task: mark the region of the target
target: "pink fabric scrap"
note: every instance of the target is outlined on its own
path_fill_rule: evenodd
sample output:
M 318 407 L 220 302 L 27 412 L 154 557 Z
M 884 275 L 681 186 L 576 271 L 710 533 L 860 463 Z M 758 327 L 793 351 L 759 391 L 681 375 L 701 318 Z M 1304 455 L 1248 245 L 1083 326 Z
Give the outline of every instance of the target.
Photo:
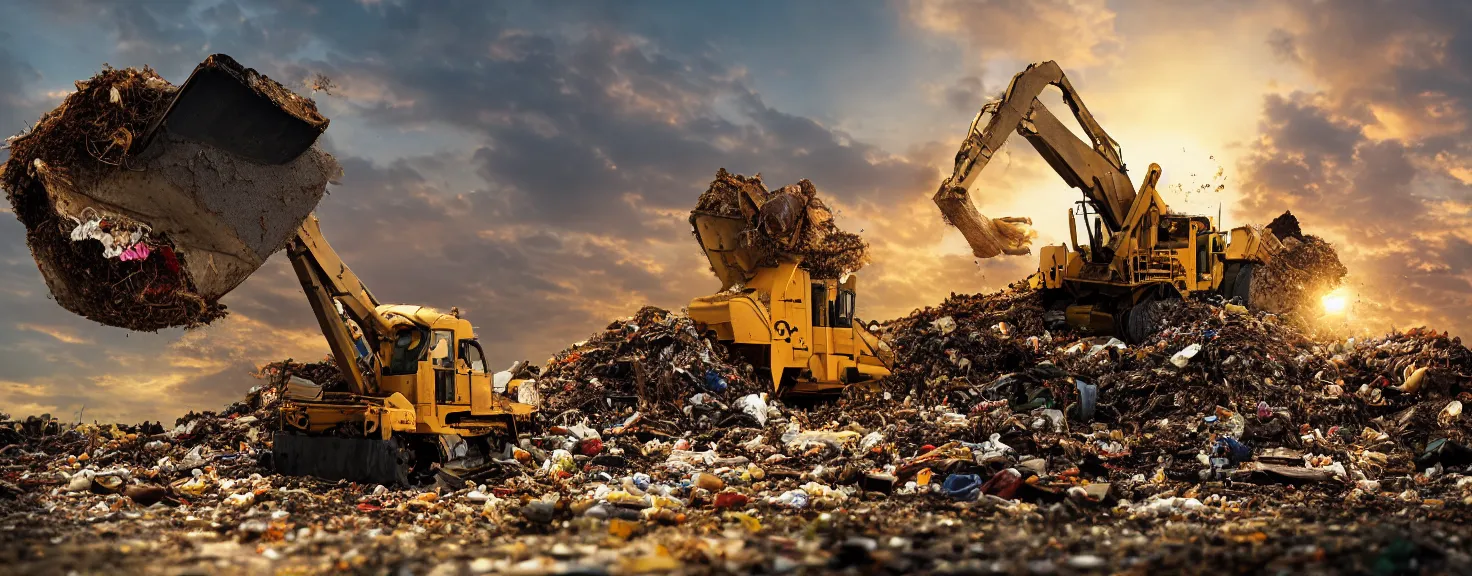
M 149 255 L 151 251 L 146 243 L 140 242 L 125 250 L 119 256 L 119 260 L 123 261 L 142 260 L 146 259 Z

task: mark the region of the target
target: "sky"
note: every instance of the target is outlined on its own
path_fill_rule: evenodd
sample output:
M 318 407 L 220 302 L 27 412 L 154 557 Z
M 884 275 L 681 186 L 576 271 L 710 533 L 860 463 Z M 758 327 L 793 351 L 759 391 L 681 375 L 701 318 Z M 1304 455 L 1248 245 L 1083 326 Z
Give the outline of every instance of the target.
M 1266 222 L 1286 209 L 1338 248 L 1347 266 L 1353 325 L 1371 332 L 1420 326 L 1472 335 L 1472 139 L 1472 7 L 1459 0 L 1341 0 L 1204 2 L 1123 0 L 806 0 L 802 2 L 259 0 L 158 1 L 16 0 L 0 19 L 0 133 L 19 133 L 101 66 L 151 66 L 176 84 L 211 53 L 224 53 L 312 97 L 333 123 L 321 143 L 344 165 L 345 175 L 316 210 L 326 237 L 377 296 L 386 301 L 460 308 L 475 325 L 493 365 L 545 358 L 647 304 L 676 310 L 719 287 L 688 231 L 687 212 L 718 169 L 761 176 L 773 187 L 809 178 L 836 209 L 839 223 L 870 241 L 874 262 L 860 272 L 859 317 L 884 320 L 939 302 L 950 294 L 995 291 L 1037 269 L 1036 256 L 976 261 L 931 201 L 975 112 L 1031 61 L 1057 60 L 1103 127 L 1120 143 L 1135 179 L 1154 161 L 1165 169 L 1160 189 L 1173 210 L 1223 216 L 1225 226 Z M 328 351 L 284 254 L 279 254 L 223 300 L 231 316 L 201 330 L 133 333 L 75 317 L 52 302 L 24 242 L 24 228 L 6 210 L 0 230 L 0 412 L 107 421 L 172 420 L 189 410 L 220 409 L 257 383 L 252 370 L 275 359 L 322 359 Z M 1065 211 L 1077 197 L 1028 146 L 1014 137 L 971 188 L 984 215 L 1033 217 L 1041 245 L 1066 241 Z M 317 73 L 330 77 L 337 88 L 312 95 L 304 82 Z

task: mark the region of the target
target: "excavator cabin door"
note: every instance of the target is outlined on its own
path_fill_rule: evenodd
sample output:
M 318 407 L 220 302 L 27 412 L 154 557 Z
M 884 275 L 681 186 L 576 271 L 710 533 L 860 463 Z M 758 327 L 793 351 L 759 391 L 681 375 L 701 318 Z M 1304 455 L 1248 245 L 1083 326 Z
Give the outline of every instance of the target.
M 493 396 L 500 391 L 493 389 L 492 376 L 487 370 L 483 351 L 478 342 L 472 339 L 461 339 L 457 349 L 461 357 L 457 363 L 457 379 L 465 384 L 462 394 L 468 394 L 473 414 L 488 413 L 494 404 Z
M 435 403 L 440 404 L 450 404 L 456 402 L 456 355 L 454 349 L 454 342 L 453 331 L 447 330 L 433 330 L 429 353 L 429 361 L 434 374 L 435 390 Z

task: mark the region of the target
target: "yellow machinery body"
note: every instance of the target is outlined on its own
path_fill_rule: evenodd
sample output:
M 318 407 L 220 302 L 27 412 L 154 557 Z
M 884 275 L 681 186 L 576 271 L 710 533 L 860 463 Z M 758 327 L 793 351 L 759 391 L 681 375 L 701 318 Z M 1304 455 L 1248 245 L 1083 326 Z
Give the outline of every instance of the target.
M 395 340 L 381 342 L 380 357 L 390 359 L 379 372 L 379 393 L 371 396 L 348 393 L 327 393 L 319 401 L 288 398 L 283 409 L 285 423 L 289 428 L 318 434 L 361 421 L 363 434 L 389 439 L 394 432 L 471 437 L 494 433 L 514 434 L 518 422 L 527 423 L 534 411 L 533 407 L 511 401 L 524 380 L 511 380 L 498 390 L 493 384 L 493 374 L 487 371 L 485 356 L 469 321 L 426 307 L 407 305 L 380 305 L 376 310 L 398 326 Z
M 781 262 L 774 266 L 761 266 L 753 253 L 740 245 L 739 236 L 745 224 L 741 219 L 708 214 L 694 214 L 690 220 L 718 278 L 723 282 L 722 292 L 690 301 L 688 315 L 757 367 L 768 370 L 777 393 L 833 393 L 850 384 L 870 381 L 890 375 L 894 356 L 885 343 L 863 327 L 855 315 L 857 300 L 857 277 L 851 274 L 843 279 L 813 279 L 797 260 Z
M 1068 211 L 1071 245 L 1051 245 L 1040 248 L 1036 287 L 1066 294 L 1073 303 L 1065 309 L 1067 323 L 1078 330 L 1102 333 L 1117 331 L 1120 313 L 1150 299 L 1166 297 L 1188 297 L 1195 292 L 1224 292 L 1224 282 L 1234 281 L 1243 264 L 1259 265 L 1267 263 L 1282 246 L 1272 233 L 1254 226 L 1240 226 L 1227 233 L 1217 230 L 1214 220 L 1206 216 L 1171 214 L 1154 186 L 1160 172 L 1159 166 L 1153 164 L 1121 228 L 1106 239 L 1095 236 L 1094 244 L 1109 249 L 1107 258 L 1090 259 L 1093 249 L 1089 243 L 1079 244 L 1077 224 L 1081 216 L 1087 222 L 1087 207 Z
M 494 451 L 491 438 L 512 436 L 529 425 L 536 408 L 512 400 L 527 381 L 514 378 L 511 371 L 494 374 L 487 369 L 487 358 L 470 323 L 453 310 L 449 314 L 424 306 L 381 304 L 323 239 L 316 217 L 309 215 L 286 250 L 349 390 L 299 395 L 289 386 L 282 410 L 283 432 L 276 435 L 275 464 L 280 472 L 364 481 L 411 483 L 430 474 L 433 464 L 474 467 Z
M 1047 61 L 1029 66 L 1012 79 L 1002 97 L 981 107 L 957 153 L 953 174 L 943 181 L 933 199 L 947 219 L 959 229 L 978 258 L 1027 253 L 1027 236 L 1013 229 L 1027 218 L 988 219 L 973 204 L 969 187 L 1013 132 L 1025 138 L 1065 182 L 1083 193 L 1084 199 L 1068 212 L 1072 246 L 1048 246 L 1041 249 L 1039 271 L 1030 281 L 1043 292 L 1050 310 L 1061 310 L 1068 324 L 1083 331 L 1116 332 L 1134 341 L 1152 332 L 1155 300 L 1182 298 L 1201 291 L 1214 291 L 1248 305 L 1254 269 L 1267 262 L 1281 246 L 1270 231 L 1252 227 L 1237 227 L 1227 237 L 1209 217 L 1171 213 L 1156 189 L 1162 168 L 1153 163 L 1137 190 L 1125 169 L 1120 146 L 1098 124 L 1056 62 Z M 1088 141 L 1073 132 L 1037 97 L 1048 87 L 1057 88 Z M 1079 239 L 1078 221 L 1084 222 L 1084 241 Z

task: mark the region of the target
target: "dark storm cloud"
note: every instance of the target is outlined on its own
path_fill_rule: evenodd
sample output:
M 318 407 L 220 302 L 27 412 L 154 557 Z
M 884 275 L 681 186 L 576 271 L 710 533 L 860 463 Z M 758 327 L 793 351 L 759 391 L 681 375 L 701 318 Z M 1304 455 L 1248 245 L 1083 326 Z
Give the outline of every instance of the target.
M 382 58 L 333 54 L 325 64 L 344 73 L 349 90 L 354 82 L 384 84 L 399 98 L 414 105 L 364 110 L 367 118 L 391 124 L 434 124 L 470 131 L 487 142 L 474 156 L 491 187 L 507 194 L 516 216 L 551 224 L 594 227 L 623 235 L 637 235 L 646 229 L 623 196 L 636 194 L 645 208 L 682 209 L 717 167 L 766 174 L 773 183 L 808 177 L 839 197 L 881 197 L 921 175 L 916 166 L 886 156 L 873 146 L 854 142 L 813 120 L 776 111 L 739 79 L 735 70 L 716 67 L 702 57 L 676 57 L 639 46 L 635 39 L 609 31 L 595 30 L 577 40 L 563 40 L 519 33 L 503 36 L 488 33 L 465 39 L 465 45 L 494 55 L 486 60 L 427 60 L 412 52 L 386 54 Z M 728 102 L 740 117 L 717 114 L 715 105 Z
M 1279 28 L 1269 32 L 1267 41 L 1275 56 L 1285 61 L 1298 62 L 1299 60 L 1296 43 L 1293 35 L 1285 30 Z

